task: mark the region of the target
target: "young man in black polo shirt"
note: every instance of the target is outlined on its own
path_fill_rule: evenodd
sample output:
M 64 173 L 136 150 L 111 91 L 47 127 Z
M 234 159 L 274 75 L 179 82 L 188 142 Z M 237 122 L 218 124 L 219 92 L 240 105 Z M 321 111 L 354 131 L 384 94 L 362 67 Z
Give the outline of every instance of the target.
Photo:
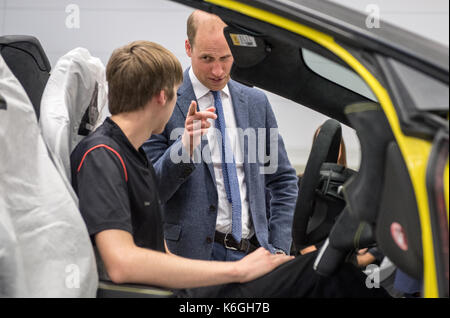
M 154 285 L 176 289 L 179 296 L 210 297 L 301 297 L 352 296 L 375 295 L 365 288 L 363 274 L 347 265 L 334 277 L 329 279 L 321 278 L 312 270 L 315 255 L 311 254 L 295 258 L 279 254 L 272 254 L 262 248 L 235 262 L 217 262 L 187 259 L 165 252 L 162 218 L 158 196 L 158 186 L 154 171 L 141 147 L 150 136 L 162 132 L 172 113 L 176 100 L 176 91 L 182 80 L 182 69 L 178 60 L 168 51 L 159 45 L 139 40 L 114 51 L 108 63 L 106 73 L 109 86 L 109 107 L 112 115 L 94 133 L 87 137 L 76 147 L 71 156 L 72 184 L 79 197 L 80 209 L 92 240 L 97 249 L 110 279 L 117 283 L 136 283 Z M 213 107 L 201 112 L 196 112 L 196 103 L 192 101 L 187 115 L 183 138 L 188 138 L 193 148 L 198 146 L 201 137 L 210 126 L 208 119 L 217 119 Z M 234 282 L 243 284 L 228 284 Z

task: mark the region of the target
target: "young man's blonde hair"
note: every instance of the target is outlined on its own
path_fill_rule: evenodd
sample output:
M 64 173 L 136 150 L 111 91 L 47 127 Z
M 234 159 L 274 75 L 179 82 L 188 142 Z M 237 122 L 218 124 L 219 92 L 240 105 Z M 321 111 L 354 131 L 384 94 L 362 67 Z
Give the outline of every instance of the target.
M 136 41 L 117 49 L 113 52 L 108 62 L 106 69 L 106 78 L 108 82 L 109 91 L 108 95 L 109 109 L 112 115 L 121 113 L 134 111 L 144 107 L 154 96 L 164 90 L 168 99 L 171 100 L 174 96 L 173 88 L 183 81 L 183 73 L 181 64 L 178 60 L 171 52 L 160 45 L 149 41 Z

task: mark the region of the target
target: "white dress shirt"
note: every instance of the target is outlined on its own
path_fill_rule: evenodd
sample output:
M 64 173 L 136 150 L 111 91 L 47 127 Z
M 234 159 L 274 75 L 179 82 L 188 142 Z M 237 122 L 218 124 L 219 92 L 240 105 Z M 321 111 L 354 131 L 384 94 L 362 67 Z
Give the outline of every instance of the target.
M 235 160 L 240 191 L 242 214 L 241 218 L 242 222 L 242 238 L 247 239 L 253 236 L 254 232 L 249 208 L 243 163 L 244 159 L 236 128 L 237 128 L 236 121 L 231 98 L 228 86 L 225 86 L 221 91 L 221 97 L 228 137 L 230 141 Z M 217 213 L 216 230 L 223 233 L 231 233 L 232 219 L 232 207 L 227 198 L 224 182 L 222 168 L 221 148 L 214 133 L 216 129 L 209 129 L 207 135 L 208 142 L 211 153 L 211 160 L 213 164 L 218 196 L 218 206 Z M 214 98 L 210 90 L 199 81 L 191 68 L 189 71 L 190 78 L 200 111 L 202 111 L 214 105 Z M 211 128 L 215 128 L 215 120 L 209 119 L 212 124 Z

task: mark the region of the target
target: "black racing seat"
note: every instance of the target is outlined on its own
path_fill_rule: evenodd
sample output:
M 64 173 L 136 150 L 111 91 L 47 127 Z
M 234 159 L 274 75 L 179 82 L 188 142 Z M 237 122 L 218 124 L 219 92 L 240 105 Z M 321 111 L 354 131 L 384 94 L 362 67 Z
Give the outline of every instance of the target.
M 361 144 L 361 153 L 362 155 L 360 169 L 358 174 L 352 181 L 345 185 L 344 192 L 349 210 L 355 217 L 372 225 L 375 225 L 379 210 L 380 204 L 380 199 L 384 184 L 387 148 L 394 139 L 390 126 L 379 104 L 373 103 L 358 103 L 346 107 L 345 112 L 351 124 L 356 131 Z
M 300 182 L 299 191 L 293 222 L 292 233 L 294 249 L 297 252 L 307 246 L 321 244 L 328 236 L 337 218 L 345 206 L 345 201 L 341 191 L 341 187 L 347 180 L 353 176 L 356 172 L 337 163 L 342 135 L 340 123 L 335 120 L 330 119 L 323 124 L 313 144 L 309 158 L 303 175 Z
M 419 215 L 413 187 L 401 152 L 396 142 L 391 142 L 387 148 L 385 172 L 385 185 L 380 196 L 380 208 L 376 223 L 376 238 L 384 254 L 404 272 L 410 276 L 420 281 L 422 280 L 423 266 L 422 234 Z
M 23 35 L 9 35 L 0 37 L 0 53 L 10 69 L 25 90 L 35 110 L 38 121 L 40 114 L 40 105 L 43 92 L 50 74 L 51 66 L 49 61 L 39 41 L 35 37 Z
M 349 106 L 346 110 L 349 120 L 358 132 L 361 141 L 363 155 L 360 173 L 354 181 L 344 188 L 344 193 L 351 213 L 360 220 L 370 224 L 375 236 L 378 245 L 384 254 L 399 268 L 410 276 L 422 280 L 423 264 L 423 256 L 421 239 L 422 235 L 416 199 L 407 168 L 399 148 L 395 140 L 387 120 L 380 106 L 372 103 L 363 103 Z M 396 240 L 396 231 L 401 231 L 401 237 L 409 246 L 399 246 Z
M 356 131 L 361 144 L 361 151 L 362 155 L 359 173 L 342 186 L 347 205 L 344 211 L 330 233 L 326 243 L 322 248 L 316 260 L 315 267 L 318 273 L 327 276 L 332 274 L 346 257 L 356 249 L 369 247 L 375 244 L 376 240 L 374 232 L 377 226 L 377 219 L 380 209 L 380 204 L 383 190 L 385 186 L 385 170 L 388 147 L 390 143 L 395 140 L 388 122 L 379 104 L 373 103 L 357 103 L 347 107 L 345 111 L 352 126 Z M 383 245 L 379 244 L 383 251 Z

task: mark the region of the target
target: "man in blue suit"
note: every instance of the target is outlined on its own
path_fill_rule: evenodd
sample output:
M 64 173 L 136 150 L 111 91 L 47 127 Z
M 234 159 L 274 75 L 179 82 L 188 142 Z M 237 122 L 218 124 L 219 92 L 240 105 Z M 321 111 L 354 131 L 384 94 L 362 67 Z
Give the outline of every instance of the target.
M 298 191 L 296 174 L 288 159 L 282 139 L 278 133 L 276 120 L 268 100 L 263 92 L 240 84 L 230 79 L 230 74 L 233 58 L 223 33 L 224 23 L 216 16 L 196 10 L 188 19 L 188 38 L 185 44 L 187 53 L 191 60 L 191 68 L 185 71 L 183 84 L 178 90 L 178 100 L 172 116 L 162 134 L 153 136 L 143 146 L 148 157 L 153 163 L 160 182 L 159 186 L 164 215 L 164 235 L 169 250 L 174 254 L 195 259 L 238 260 L 261 245 L 273 253 L 288 253 L 290 249 L 292 220 Z M 197 111 L 215 111 L 218 119 L 207 122 L 192 121 Z M 270 207 L 266 207 L 266 190 L 271 194 Z

